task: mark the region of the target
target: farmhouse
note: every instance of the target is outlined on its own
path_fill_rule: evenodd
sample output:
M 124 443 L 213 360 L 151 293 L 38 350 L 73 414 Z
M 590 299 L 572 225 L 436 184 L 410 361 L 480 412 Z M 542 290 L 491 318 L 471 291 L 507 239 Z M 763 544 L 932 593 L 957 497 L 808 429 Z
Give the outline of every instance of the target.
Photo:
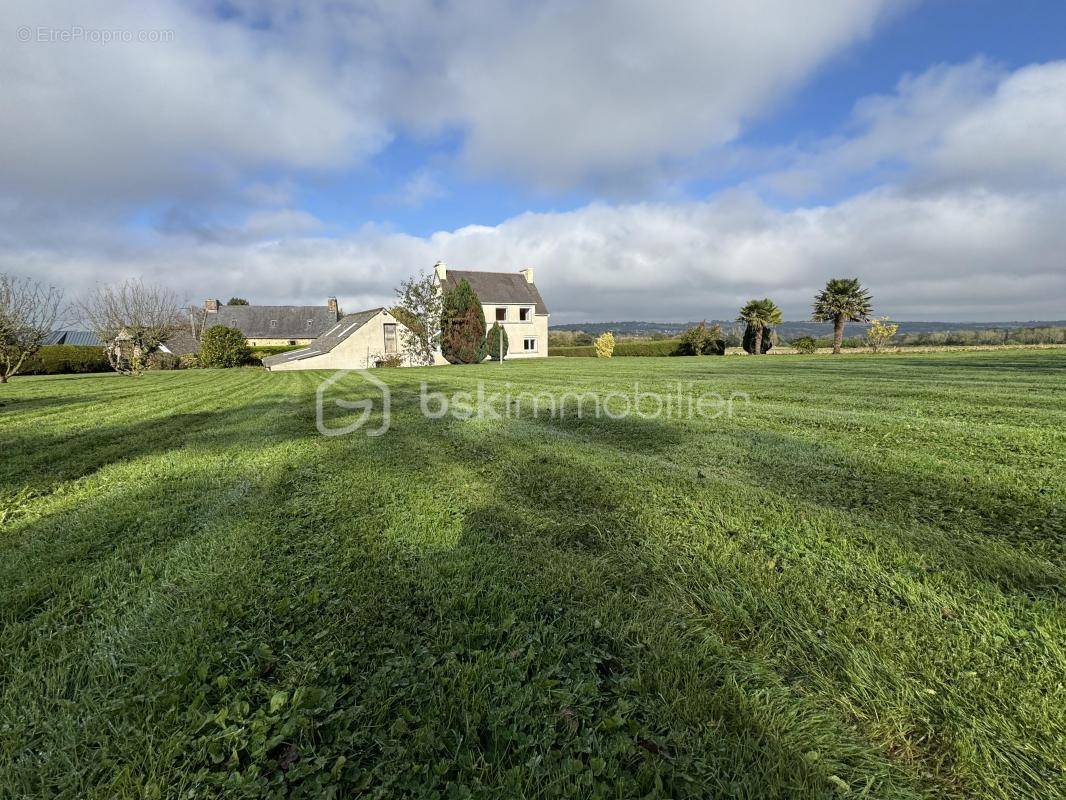
M 534 282 L 533 268 L 526 268 L 514 273 L 452 270 L 442 261 L 435 265 L 436 278 L 444 291 L 452 289 L 463 279 L 467 281 L 482 303 L 487 329 L 497 322 L 505 329 L 508 339 L 507 359 L 547 357 L 547 345 L 549 312 Z
M 310 369 L 361 369 L 374 366 L 396 357 L 404 367 L 412 365 L 402 348 L 403 323 L 385 308 L 376 308 L 347 315 L 335 322 L 311 341 L 300 341 L 304 348 L 264 358 L 263 365 L 272 371 Z M 442 261 L 435 265 L 434 273 L 441 291 L 452 289 L 465 279 L 481 300 L 487 328 L 497 321 L 506 328 L 509 344 L 507 359 L 545 357 L 547 353 L 548 310 L 533 281 L 533 269 L 525 269 L 515 273 L 450 270 Z M 214 313 L 222 313 L 223 309 L 241 311 L 248 317 L 256 320 L 255 326 L 241 329 L 252 343 L 264 344 L 267 340 L 251 336 L 248 331 L 260 331 L 263 317 L 246 309 L 309 308 L 305 307 L 271 307 L 236 306 L 217 308 Z M 437 349 L 434 360 L 435 365 L 448 363 Z M 235 328 L 239 325 L 223 322 Z
M 277 354 L 263 359 L 263 365 L 271 371 L 314 369 L 361 369 L 375 366 L 389 359 L 398 358 L 404 366 L 410 366 L 410 359 L 402 352 L 401 333 L 402 323 L 385 308 L 377 308 L 346 315 L 308 346 L 298 350 Z M 448 363 L 437 353 L 435 363 Z
M 218 324 L 241 331 L 250 346 L 274 346 L 309 345 L 338 323 L 340 317 L 337 298 L 329 298 L 325 306 L 286 306 L 222 305 L 217 299 L 204 300 L 203 330 Z

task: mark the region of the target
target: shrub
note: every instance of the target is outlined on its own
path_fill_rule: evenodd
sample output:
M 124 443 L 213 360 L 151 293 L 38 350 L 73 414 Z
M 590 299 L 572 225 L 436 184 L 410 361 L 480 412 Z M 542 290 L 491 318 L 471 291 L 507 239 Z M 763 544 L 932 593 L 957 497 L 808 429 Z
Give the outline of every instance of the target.
M 179 356 L 179 369 L 193 369 L 199 367 L 199 358 L 197 353 L 185 353 Z
M 707 322 L 703 321 L 698 324 L 687 329 L 680 336 L 677 347 L 680 354 L 700 356 L 705 355 L 725 355 L 725 340 L 719 325 L 714 325 L 708 329 Z
M 756 333 L 754 327 L 749 324 L 745 329 L 742 345 L 744 350 L 750 354 L 754 354 L 755 347 Z M 764 328 L 761 343 L 760 354 L 766 354 L 773 346 L 773 341 L 774 335 L 772 329 L 768 328 Z
M 569 346 L 567 347 L 561 347 L 549 348 L 549 356 L 578 357 L 596 357 L 595 347 L 591 346 Z
M 241 366 L 249 361 L 250 355 L 250 350 L 243 335 L 239 330 L 220 325 L 213 325 L 202 334 L 199 358 L 200 365 L 204 367 L 228 368 Z
M 402 354 L 398 353 L 390 354 L 378 354 L 370 357 L 370 362 L 374 368 L 395 368 L 402 367 L 404 363 L 404 358 Z
M 449 362 L 455 364 L 479 363 L 485 356 L 485 325 L 484 314 L 481 302 L 467 281 L 463 278 L 455 287 L 444 294 L 443 302 L 441 343 L 442 353 Z
M 264 358 L 271 355 L 303 349 L 304 345 L 274 345 L 272 346 L 258 346 L 251 350 L 249 357 L 245 363 L 254 366 L 261 366 Z
M 680 355 L 678 339 L 667 339 L 652 341 L 616 341 L 613 357 L 634 356 L 632 357 L 647 356 L 662 357 Z M 596 351 L 594 346 L 573 346 L 571 347 L 549 347 L 549 356 L 580 357 L 596 357 Z
M 162 371 L 177 370 L 181 368 L 180 357 L 172 353 L 166 353 L 158 351 L 149 356 L 147 369 L 157 371 Z
M 102 347 L 61 345 L 43 347 L 23 364 L 20 374 L 29 375 L 79 374 L 111 371 L 111 367 Z
M 600 335 L 595 341 L 594 346 L 597 358 L 612 358 L 615 348 L 615 339 L 612 333 L 608 331 Z
M 486 351 L 489 358 L 495 361 L 499 361 L 507 356 L 508 348 L 508 337 L 505 329 L 498 324 L 499 323 L 495 321 L 486 338 Z M 502 357 L 501 354 L 501 346 L 502 348 Z
M 652 341 L 622 341 L 616 343 L 614 357 L 631 356 L 635 357 L 644 356 L 663 356 L 661 357 L 680 355 L 678 339 L 667 339 Z
M 889 318 L 886 316 L 873 319 L 870 323 L 866 333 L 866 339 L 869 345 L 874 352 L 879 352 L 886 346 L 899 329 L 899 325 L 890 323 Z
M 790 341 L 791 346 L 801 354 L 814 354 L 817 350 L 817 342 L 811 336 L 804 336 Z

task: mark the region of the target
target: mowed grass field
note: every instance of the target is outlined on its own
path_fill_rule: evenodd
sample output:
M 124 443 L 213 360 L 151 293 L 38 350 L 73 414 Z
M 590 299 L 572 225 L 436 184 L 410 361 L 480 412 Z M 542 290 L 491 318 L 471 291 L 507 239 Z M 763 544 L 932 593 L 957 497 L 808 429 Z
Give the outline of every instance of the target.
M 374 372 L 392 388 L 392 426 L 385 436 L 324 437 L 315 430 L 315 390 L 327 374 L 246 370 L 25 378 L 0 389 L 0 796 L 92 798 L 264 797 L 701 797 L 1052 798 L 1066 795 L 1066 559 L 1066 350 L 838 357 L 565 360 Z M 748 393 L 731 418 L 595 418 L 425 419 L 419 411 L 419 382 L 441 391 L 501 390 L 623 392 Z M 375 396 L 358 374 L 331 386 L 326 400 Z

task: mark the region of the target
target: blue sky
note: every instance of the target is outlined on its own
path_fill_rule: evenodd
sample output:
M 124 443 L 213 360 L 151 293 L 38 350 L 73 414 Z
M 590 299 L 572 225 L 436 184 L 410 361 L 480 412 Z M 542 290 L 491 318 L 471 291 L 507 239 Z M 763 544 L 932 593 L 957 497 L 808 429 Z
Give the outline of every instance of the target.
M 845 124 L 856 100 L 867 95 L 889 93 L 904 73 L 920 73 L 938 63 L 963 63 L 980 56 L 1009 68 L 1066 57 L 1066 3 L 1044 2 L 1005 3 L 1000 0 L 947 0 L 917 5 L 886 23 L 877 35 L 842 52 L 814 74 L 808 82 L 745 132 L 739 143 L 768 148 L 817 140 L 831 135 Z M 556 211 L 576 209 L 592 201 L 618 199 L 586 188 L 558 192 L 534 191 L 518 182 L 473 178 L 453 165 L 462 138 L 455 132 L 418 140 L 402 135 L 380 153 L 369 166 L 307 181 L 302 196 L 304 206 L 341 230 L 352 230 L 371 220 L 419 236 L 469 225 L 495 225 L 523 211 Z M 402 187 L 419 174 L 431 174 L 442 193 L 418 203 L 401 202 Z M 694 180 L 684 184 L 685 196 L 700 198 L 751 176 L 742 172 L 724 180 Z M 635 195 L 622 193 L 622 199 L 658 199 L 670 195 L 661 187 Z
M 443 259 L 461 268 L 509 270 L 532 265 L 557 322 L 640 318 L 662 320 L 729 317 L 749 297 L 771 295 L 793 320 L 805 317 L 812 292 L 828 277 L 856 274 L 873 290 L 878 311 L 902 319 L 990 320 L 1066 318 L 1063 215 L 1066 183 L 1066 4 L 1058 2 L 892 2 L 685 2 L 662 8 L 634 0 L 571 2 L 367 0 L 333 3 L 165 0 L 146 9 L 127 2 L 101 2 L 90 14 L 75 0 L 15 1 L 0 33 L 9 41 L 0 54 L 0 270 L 28 273 L 78 292 L 96 283 L 139 277 L 173 286 L 191 299 L 242 294 L 258 302 L 312 302 L 337 293 L 349 309 L 386 302 L 398 281 Z M 126 41 L 100 41 L 99 32 L 125 34 Z M 55 31 L 83 34 L 57 42 Z

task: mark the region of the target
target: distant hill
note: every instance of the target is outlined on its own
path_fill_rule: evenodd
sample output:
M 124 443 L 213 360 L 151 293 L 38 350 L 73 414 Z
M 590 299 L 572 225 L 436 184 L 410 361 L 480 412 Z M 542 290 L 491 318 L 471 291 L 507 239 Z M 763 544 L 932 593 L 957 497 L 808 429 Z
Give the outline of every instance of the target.
M 552 331 L 584 332 L 595 336 L 607 330 L 619 335 L 636 336 L 649 336 L 654 333 L 669 335 L 677 334 L 696 322 L 670 323 L 639 321 L 622 321 L 618 322 L 575 323 L 549 326 Z M 1048 321 L 968 322 L 929 322 L 892 320 L 898 325 L 900 334 L 999 329 L 1010 329 L 1040 327 L 1057 327 L 1066 326 L 1066 320 Z M 778 336 L 787 341 L 801 336 L 824 337 L 832 333 L 832 324 L 806 321 L 788 321 L 777 327 Z M 737 323 L 732 320 L 707 320 L 708 324 L 719 324 L 725 329 Z M 860 323 L 848 323 L 849 334 L 864 327 Z

